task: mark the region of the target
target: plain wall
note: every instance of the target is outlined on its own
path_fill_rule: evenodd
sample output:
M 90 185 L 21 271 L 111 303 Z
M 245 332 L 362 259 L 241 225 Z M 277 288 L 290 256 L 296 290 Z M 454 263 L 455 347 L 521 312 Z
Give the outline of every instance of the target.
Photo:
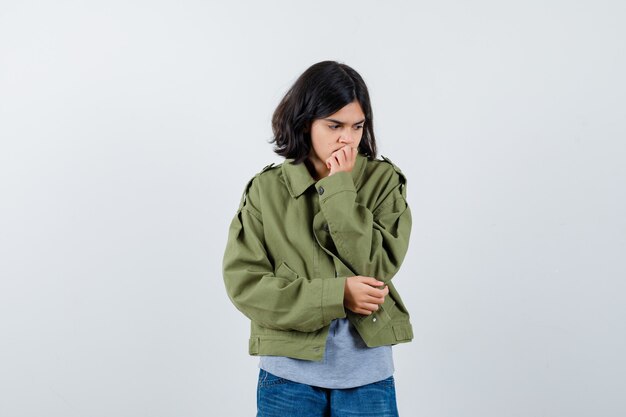
M 402 416 L 457 417 L 620 417 L 626 415 L 623 393 L 626 385 L 626 83 L 626 6 L 621 1 L 303 1 L 109 1 L 1 1 L 0 6 L 0 417 L 149 417 L 252 416 L 256 411 L 257 358 L 247 355 L 249 323 L 227 298 L 220 271 L 228 227 L 247 181 L 269 163 L 283 160 L 272 152 L 270 116 L 285 91 L 306 68 L 320 60 L 335 59 L 358 70 L 370 88 L 379 151 L 406 173 L 414 226 L 408 256 L 394 280 L 411 313 L 415 340 L 394 347 L 398 404 Z

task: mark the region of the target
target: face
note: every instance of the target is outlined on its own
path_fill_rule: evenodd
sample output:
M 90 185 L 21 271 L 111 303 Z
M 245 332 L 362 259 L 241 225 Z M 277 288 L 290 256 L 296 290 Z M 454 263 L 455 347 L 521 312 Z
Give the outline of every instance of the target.
M 360 104 L 356 100 L 345 106 L 335 113 L 324 118 L 314 120 L 311 125 L 311 137 L 312 147 L 310 157 L 322 162 L 325 166 L 325 160 L 329 158 L 331 154 L 346 145 L 348 145 L 355 148 L 359 146 L 362 136 L 365 117 Z

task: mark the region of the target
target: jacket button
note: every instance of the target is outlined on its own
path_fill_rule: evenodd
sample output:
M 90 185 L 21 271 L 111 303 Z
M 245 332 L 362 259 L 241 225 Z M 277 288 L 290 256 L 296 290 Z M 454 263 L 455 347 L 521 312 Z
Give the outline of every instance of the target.
M 323 228 L 324 231 L 329 232 L 329 227 L 327 223 L 324 223 Z
M 375 316 L 372 321 L 375 322 L 377 321 L 377 319 Z
M 319 195 L 322 195 L 324 193 L 324 189 L 323 187 L 319 187 L 318 191 Z

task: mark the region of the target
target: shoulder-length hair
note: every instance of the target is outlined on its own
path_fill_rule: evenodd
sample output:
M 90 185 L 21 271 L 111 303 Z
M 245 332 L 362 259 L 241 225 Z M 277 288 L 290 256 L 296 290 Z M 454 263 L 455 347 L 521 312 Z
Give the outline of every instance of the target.
M 365 116 L 362 138 L 357 150 L 371 160 L 377 157 L 377 151 L 373 127 L 373 116 L 367 87 L 361 76 L 353 69 L 347 65 L 333 61 L 322 61 L 311 66 L 301 75 L 287 92 L 273 113 L 272 122 L 272 128 L 274 136 L 270 143 L 275 143 L 274 152 L 286 158 L 294 158 L 294 164 L 298 164 L 306 160 L 309 155 L 311 148 L 310 125 L 315 119 L 327 117 L 357 99 Z

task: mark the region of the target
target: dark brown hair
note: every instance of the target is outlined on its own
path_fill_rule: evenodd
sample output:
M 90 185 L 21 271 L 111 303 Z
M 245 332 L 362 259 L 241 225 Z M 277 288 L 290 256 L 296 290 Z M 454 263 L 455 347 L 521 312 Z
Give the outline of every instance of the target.
M 308 157 L 311 147 L 310 127 L 313 120 L 326 117 L 338 111 L 346 105 L 357 99 L 365 116 L 362 138 L 358 148 L 359 152 L 371 160 L 377 157 L 377 151 L 373 127 L 373 116 L 367 87 L 361 76 L 353 69 L 347 65 L 333 61 L 322 61 L 311 66 L 301 75 L 287 92 L 275 110 L 272 119 L 272 127 L 274 136 L 270 143 L 275 143 L 274 152 L 286 158 L 294 158 L 294 164 L 302 163 Z

